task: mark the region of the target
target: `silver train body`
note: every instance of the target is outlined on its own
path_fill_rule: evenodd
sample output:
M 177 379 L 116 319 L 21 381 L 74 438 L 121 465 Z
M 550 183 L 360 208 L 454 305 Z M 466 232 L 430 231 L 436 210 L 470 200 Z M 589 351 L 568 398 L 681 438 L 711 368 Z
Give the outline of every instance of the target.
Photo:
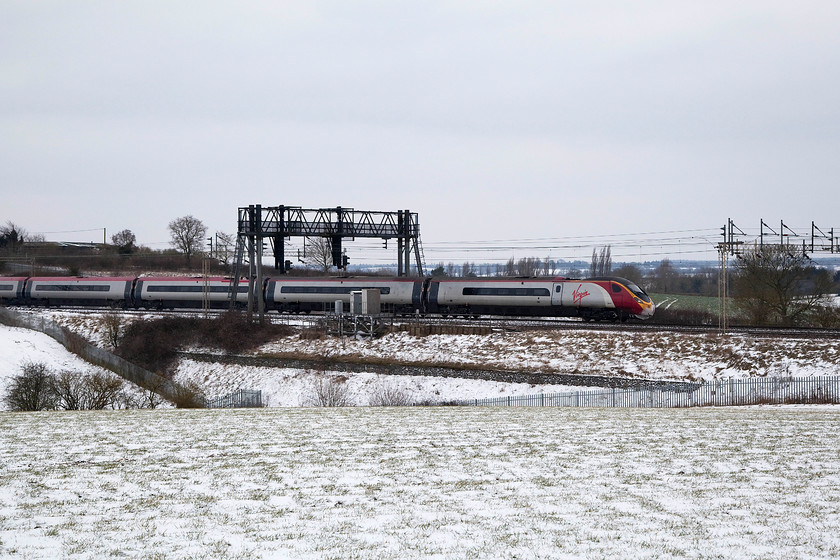
M 588 320 L 625 320 L 630 317 L 645 319 L 653 315 L 655 307 L 645 292 L 631 281 L 616 277 L 604 277 L 579 280 L 562 278 L 510 278 L 492 279 L 470 278 L 393 278 L 371 277 L 331 278 L 321 277 L 269 277 L 254 298 L 263 297 L 266 309 L 292 313 L 303 313 L 334 310 L 337 301 L 349 304 L 351 293 L 365 289 L 379 289 L 383 311 L 404 314 L 436 313 L 446 316 L 506 315 L 513 316 L 576 316 Z M 0 278 L 0 303 L 51 306 L 102 306 L 136 308 L 172 308 L 201 307 L 206 302 L 211 307 L 223 308 L 228 306 L 232 280 L 228 278 L 176 277 L 118 277 L 114 278 L 34 277 Z M 235 303 L 241 307 L 248 303 L 248 285 L 243 280 L 238 287 Z

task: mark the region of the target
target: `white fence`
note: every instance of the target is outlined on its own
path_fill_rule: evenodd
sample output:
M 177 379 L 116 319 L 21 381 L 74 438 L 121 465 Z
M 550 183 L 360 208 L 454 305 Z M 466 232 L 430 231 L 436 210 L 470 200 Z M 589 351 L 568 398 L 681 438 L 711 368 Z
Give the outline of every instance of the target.
M 543 406 L 656 408 L 753 405 L 758 404 L 840 404 L 840 377 L 834 376 L 826 377 L 786 378 L 782 377 L 720 380 L 706 383 L 686 384 L 684 388 L 614 389 L 605 389 L 568 393 L 542 394 L 461 401 L 456 404 L 478 406 Z

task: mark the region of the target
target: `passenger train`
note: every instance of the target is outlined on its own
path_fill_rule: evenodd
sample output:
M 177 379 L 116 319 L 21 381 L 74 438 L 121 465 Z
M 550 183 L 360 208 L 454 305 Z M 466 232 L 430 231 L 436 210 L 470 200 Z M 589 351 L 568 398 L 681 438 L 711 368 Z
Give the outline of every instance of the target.
M 352 292 L 368 289 L 380 290 L 382 309 L 401 314 L 439 314 L 443 316 L 473 316 L 486 315 L 579 317 L 585 320 L 624 321 L 631 317 L 646 319 L 653 315 L 655 307 L 649 296 L 635 283 L 621 277 L 597 277 L 585 279 L 553 278 L 411 278 L 357 277 L 280 277 L 267 278 L 259 291 L 267 309 L 283 313 L 307 313 L 334 309 L 336 301 L 350 302 Z M 225 277 L 0 277 L 0 304 L 40 306 L 100 306 L 157 309 L 202 307 L 205 301 L 212 307 L 223 308 L 229 305 L 232 279 Z M 238 284 L 236 300 L 238 306 L 247 305 L 249 284 L 244 280 Z

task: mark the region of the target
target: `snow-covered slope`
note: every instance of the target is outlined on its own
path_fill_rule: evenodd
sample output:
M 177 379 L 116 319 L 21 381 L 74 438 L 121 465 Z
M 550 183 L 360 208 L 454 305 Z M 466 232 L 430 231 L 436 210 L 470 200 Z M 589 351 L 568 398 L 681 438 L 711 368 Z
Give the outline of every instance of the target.
M 418 338 L 405 333 L 394 333 L 375 340 L 327 337 L 312 339 L 295 335 L 276 340 L 260 348 L 256 354 L 267 355 L 387 360 L 438 365 L 477 365 L 495 369 L 600 375 L 673 380 L 707 380 L 732 377 L 840 375 L 840 340 L 819 340 L 756 338 L 748 336 L 641 332 L 611 332 L 578 330 L 511 333 L 499 332 L 488 335 L 434 335 Z M 204 388 L 209 396 L 218 396 L 241 388 L 263 390 L 271 406 L 299 406 L 311 392 L 313 371 L 211 363 L 185 359 L 179 364 L 176 380 L 192 380 Z M 353 404 L 364 405 L 383 387 L 409 394 L 415 402 L 457 400 L 573 390 L 578 388 L 565 386 L 538 386 L 433 377 L 379 376 L 369 373 L 339 373 Z M 0 331 L 0 387 L 24 360 L 44 361 L 58 368 L 83 368 L 88 367 L 44 335 L 3 327 Z M 100 346 L 107 347 L 100 316 L 69 311 L 37 311 L 42 316 L 74 330 Z

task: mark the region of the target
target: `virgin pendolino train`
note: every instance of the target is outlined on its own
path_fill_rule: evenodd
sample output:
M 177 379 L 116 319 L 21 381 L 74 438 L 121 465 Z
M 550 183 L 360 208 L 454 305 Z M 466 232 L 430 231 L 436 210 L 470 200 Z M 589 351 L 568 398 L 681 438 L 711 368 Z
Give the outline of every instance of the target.
M 352 292 L 368 289 L 379 289 L 383 311 L 401 314 L 439 314 L 443 316 L 477 316 L 481 315 L 575 317 L 590 320 L 624 321 L 631 317 L 646 319 L 653 315 L 655 307 L 649 296 L 635 283 L 621 277 L 598 277 L 585 279 L 551 278 L 435 278 L 333 277 L 281 277 L 266 278 L 255 297 L 263 297 L 266 309 L 286 313 L 306 313 L 333 310 L 336 301 L 350 302 Z M 208 306 L 221 308 L 229 305 L 232 279 L 225 277 L 4 277 L 0 278 L 0 304 L 39 306 L 103 306 L 123 308 L 171 309 Z M 243 307 L 248 301 L 248 284 L 244 281 L 237 285 L 236 304 Z

